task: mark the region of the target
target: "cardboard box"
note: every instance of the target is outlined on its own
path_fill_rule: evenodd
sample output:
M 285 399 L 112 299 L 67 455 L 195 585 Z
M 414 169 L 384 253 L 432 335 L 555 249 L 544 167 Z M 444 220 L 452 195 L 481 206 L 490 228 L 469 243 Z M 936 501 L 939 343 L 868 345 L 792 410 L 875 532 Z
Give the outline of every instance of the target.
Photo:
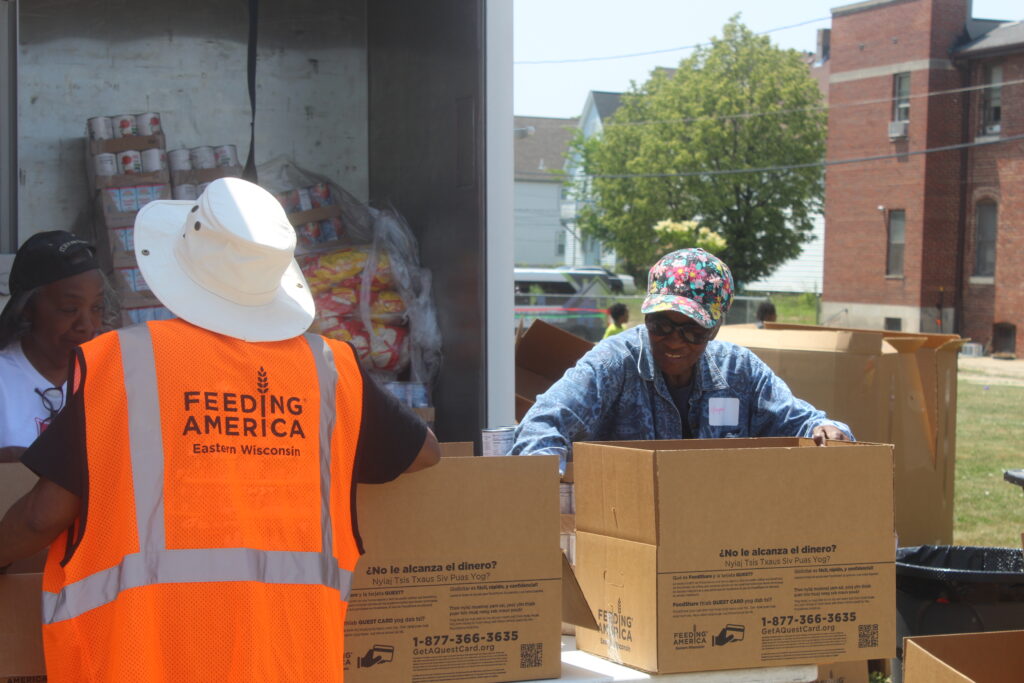
M 234 177 L 241 178 L 244 170 L 240 164 L 233 166 L 219 166 L 214 168 L 202 169 L 178 170 L 170 171 L 171 182 L 175 186 L 186 184 L 198 185 L 204 183 L 208 183 L 220 178 L 229 177 Z
M 577 629 L 578 648 L 649 672 L 668 673 L 776 666 L 891 657 L 895 652 L 895 547 L 893 527 L 892 446 L 862 443 L 837 443 L 821 449 L 808 439 L 775 438 L 594 443 L 574 444 L 576 500 L 576 573 L 587 599 L 596 612 L 599 630 Z
M 560 635 L 562 619 L 578 621 L 591 615 L 579 594 L 573 600 L 574 579 L 558 547 L 559 530 L 557 456 L 540 456 L 525 458 L 444 457 L 436 467 L 383 485 L 357 486 L 359 528 L 368 550 L 357 567 L 346 625 L 346 680 L 360 682 L 398 682 L 447 680 L 456 675 L 460 681 L 512 681 L 558 677 L 560 670 Z M 4 617 L 0 623 L 0 680 L 44 675 L 40 625 L 41 573 L 0 575 L 0 600 Z M 4 510 L 33 485 L 36 477 L 20 464 L 0 465 L 0 505 Z M 461 449 L 453 444 L 447 454 Z
M 928 544 L 947 545 L 953 542 L 953 489 L 955 474 L 957 362 L 958 351 L 964 341 L 958 335 L 909 333 L 769 324 L 767 330 L 741 326 L 725 326 L 717 337 L 749 348 L 789 385 L 794 394 L 850 426 L 857 440 L 895 444 L 895 520 L 900 546 Z
M 569 369 L 574 366 L 577 360 L 593 347 L 593 343 L 541 320 L 535 320 L 517 340 L 515 353 L 516 371 L 515 386 L 516 420 L 521 421 L 538 396 L 543 393 Z
M 45 668 L 42 649 L 41 628 L 41 599 L 42 569 L 45 562 L 45 551 L 33 557 L 13 563 L 5 574 L 0 575 L 0 677 L 0 683 L 26 683 L 30 681 L 45 681 Z M 0 516 L 6 513 L 9 508 L 35 485 L 38 477 L 21 463 L 1 463 L 0 468 Z
M 517 458 L 444 457 L 434 468 L 382 485 L 358 486 L 358 521 L 367 550 L 357 569 L 346 622 L 345 679 L 351 683 L 437 681 L 516 681 L 560 676 L 560 636 L 562 616 L 562 555 L 559 549 L 558 459 L 555 455 Z
M 1024 631 L 1010 631 L 912 637 L 905 639 L 903 683 L 1018 683 L 1024 674 Z

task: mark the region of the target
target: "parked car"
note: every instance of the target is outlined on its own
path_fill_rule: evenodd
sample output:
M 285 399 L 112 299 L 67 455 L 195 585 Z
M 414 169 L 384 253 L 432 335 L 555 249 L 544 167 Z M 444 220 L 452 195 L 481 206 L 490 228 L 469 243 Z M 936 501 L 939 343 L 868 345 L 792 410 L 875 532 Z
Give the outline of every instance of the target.
M 607 325 L 605 311 L 618 295 L 636 292 L 631 276 L 617 276 L 602 268 L 563 268 L 515 268 L 515 318 L 526 326 L 539 318 L 591 341 L 600 340 Z
M 637 289 L 634 279 L 631 275 L 614 273 L 605 268 L 597 266 L 562 266 L 557 269 L 570 275 L 572 279 L 584 282 L 590 279 L 598 279 L 605 283 L 611 293 L 630 295 L 635 294 Z

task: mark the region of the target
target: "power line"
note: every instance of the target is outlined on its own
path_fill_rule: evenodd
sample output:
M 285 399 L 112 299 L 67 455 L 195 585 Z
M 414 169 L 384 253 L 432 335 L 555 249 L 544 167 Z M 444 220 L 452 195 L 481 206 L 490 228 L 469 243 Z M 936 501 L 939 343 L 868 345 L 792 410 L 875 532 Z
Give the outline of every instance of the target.
M 514 61 L 512 65 L 535 65 L 580 63 L 624 59 L 694 49 L 712 44 L 706 42 L 691 45 L 633 53 L 607 56 L 548 60 L 534 60 Z M 754 35 L 763 35 L 832 19 L 831 16 L 809 20 L 760 32 Z
M 658 125 L 677 123 L 691 123 L 710 120 L 736 120 L 803 112 L 828 111 L 882 103 L 890 103 L 895 99 L 891 96 L 886 97 L 855 101 L 842 104 L 792 108 L 774 111 L 746 112 L 728 115 L 704 115 L 700 116 L 674 119 L 662 119 L 638 121 L 609 121 L 602 124 L 606 128 L 629 126 Z M 977 91 L 1020 84 L 1024 83 L 1024 78 L 1016 80 L 970 86 L 952 89 L 909 95 L 907 99 L 918 99 Z
M 599 178 L 614 179 L 637 178 L 677 178 L 701 176 L 706 177 L 786 171 L 820 167 L 820 168 L 893 159 L 1005 143 L 1024 139 L 1024 134 L 991 140 L 984 140 L 905 152 L 837 160 L 825 160 L 800 164 L 784 165 L 754 168 L 695 171 L 676 173 L 598 174 L 582 176 L 587 179 Z M 546 175 L 538 172 L 521 172 L 521 175 Z

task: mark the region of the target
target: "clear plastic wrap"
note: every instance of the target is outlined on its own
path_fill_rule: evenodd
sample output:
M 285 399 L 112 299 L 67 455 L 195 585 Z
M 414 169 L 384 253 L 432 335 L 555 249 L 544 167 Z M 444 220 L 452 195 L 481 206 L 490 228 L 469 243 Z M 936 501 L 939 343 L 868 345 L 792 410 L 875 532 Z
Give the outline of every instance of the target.
M 433 386 L 441 367 L 441 337 L 432 296 L 430 272 L 419 265 L 418 244 L 406 222 L 393 207 L 376 208 L 365 205 L 327 178 L 306 171 L 281 156 L 257 168 L 261 186 L 277 196 L 295 225 L 299 244 L 295 255 L 310 285 L 318 309 L 313 331 L 352 343 L 365 367 L 385 383 L 400 380 L 424 384 L 428 390 Z

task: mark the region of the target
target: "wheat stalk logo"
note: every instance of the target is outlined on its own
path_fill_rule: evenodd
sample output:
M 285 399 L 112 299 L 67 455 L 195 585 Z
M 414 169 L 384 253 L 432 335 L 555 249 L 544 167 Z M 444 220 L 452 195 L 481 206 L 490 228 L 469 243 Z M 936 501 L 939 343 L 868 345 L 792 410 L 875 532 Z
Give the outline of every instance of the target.
M 267 394 L 269 387 L 268 375 L 264 368 L 261 366 L 258 371 L 257 376 L 257 389 L 260 394 Z

